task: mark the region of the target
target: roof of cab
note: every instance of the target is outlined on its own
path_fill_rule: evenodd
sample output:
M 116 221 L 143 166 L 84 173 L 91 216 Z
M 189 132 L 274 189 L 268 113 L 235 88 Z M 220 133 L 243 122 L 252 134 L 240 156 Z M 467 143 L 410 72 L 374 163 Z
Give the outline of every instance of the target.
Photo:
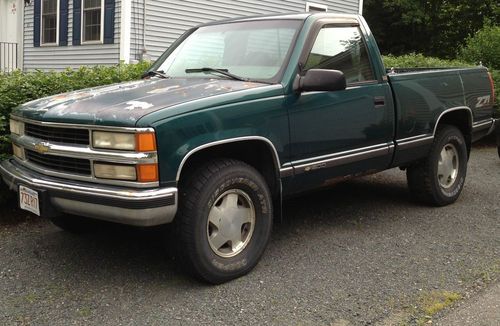
M 214 25 L 227 23 L 242 22 L 256 21 L 263 20 L 305 20 L 310 17 L 313 17 L 318 19 L 325 18 L 336 18 L 357 19 L 360 15 L 351 14 L 327 13 L 323 12 L 317 12 L 313 13 L 291 13 L 279 14 L 267 15 L 253 16 L 233 18 L 225 20 L 221 20 L 199 25 L 198 27 Z

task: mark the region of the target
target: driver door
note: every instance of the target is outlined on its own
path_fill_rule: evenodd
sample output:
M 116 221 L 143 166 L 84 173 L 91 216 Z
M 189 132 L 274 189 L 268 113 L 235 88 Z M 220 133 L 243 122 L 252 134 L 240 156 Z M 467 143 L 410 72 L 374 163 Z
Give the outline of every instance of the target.
M 288 105 L 290 121 L 291 147 L 291 163 L 294 168 L 296 185 L 302 190 L 313 188 L 336 181 L 338 176 L 357 174 L 365 171 L 382 170 L 388 167 L 392 158 L 392 145 L 394 113 L 390 87 L 386 81 L 377 79 L 370 61 L 362 32 L 359 26 L 332 25 L 324 24 L 314 36 L 315 40 L 304 64 L 303 72 L 309 69 L 330 69 L 343 71 L 347 81 L 347 89 L 331 92 L 304 92 L 298 95 L 293 95 L 288 98 Z

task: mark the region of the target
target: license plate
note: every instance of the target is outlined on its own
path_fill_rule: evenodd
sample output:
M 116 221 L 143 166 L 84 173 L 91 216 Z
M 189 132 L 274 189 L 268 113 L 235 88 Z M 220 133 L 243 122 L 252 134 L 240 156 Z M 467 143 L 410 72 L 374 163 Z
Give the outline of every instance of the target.
M 40 216 L 40 209 L 39 196 L 37 191 L 31 189 L 24 186 L 20 186 L 19 189 L 19 193 L 20 207 L 21 209 L 29 211 L 39 216 Z

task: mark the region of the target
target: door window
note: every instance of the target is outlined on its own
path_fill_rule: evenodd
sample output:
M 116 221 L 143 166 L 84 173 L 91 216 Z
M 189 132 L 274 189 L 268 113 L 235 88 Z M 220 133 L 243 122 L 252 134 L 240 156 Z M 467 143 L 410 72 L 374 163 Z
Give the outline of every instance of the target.
M 346 78 L 347 83 L 350 84 L 368 81 L 375 80 L 364 41 L 359 27 L 347 27 L 325 26 L 319 32 L 305 65 L 305 70 L 314 69 L 324 69 L 339 70 L 343 72 Z

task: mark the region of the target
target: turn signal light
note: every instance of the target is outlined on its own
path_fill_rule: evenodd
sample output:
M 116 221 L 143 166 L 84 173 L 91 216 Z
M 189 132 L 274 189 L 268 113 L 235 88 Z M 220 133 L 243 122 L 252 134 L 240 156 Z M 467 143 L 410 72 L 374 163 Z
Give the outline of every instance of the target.
M 149 133 L 137 133 L 136 136 L 136 151 L 143 152 L 147 152 L 156 151 L 156 147 L 155 134 L 151 132 Z
M 155 182 L 159 180 L 158 169 L 158 165 L 156 164 L 139 164 L 141 165 L 137 165 L 137 181 L 142 182 Z

